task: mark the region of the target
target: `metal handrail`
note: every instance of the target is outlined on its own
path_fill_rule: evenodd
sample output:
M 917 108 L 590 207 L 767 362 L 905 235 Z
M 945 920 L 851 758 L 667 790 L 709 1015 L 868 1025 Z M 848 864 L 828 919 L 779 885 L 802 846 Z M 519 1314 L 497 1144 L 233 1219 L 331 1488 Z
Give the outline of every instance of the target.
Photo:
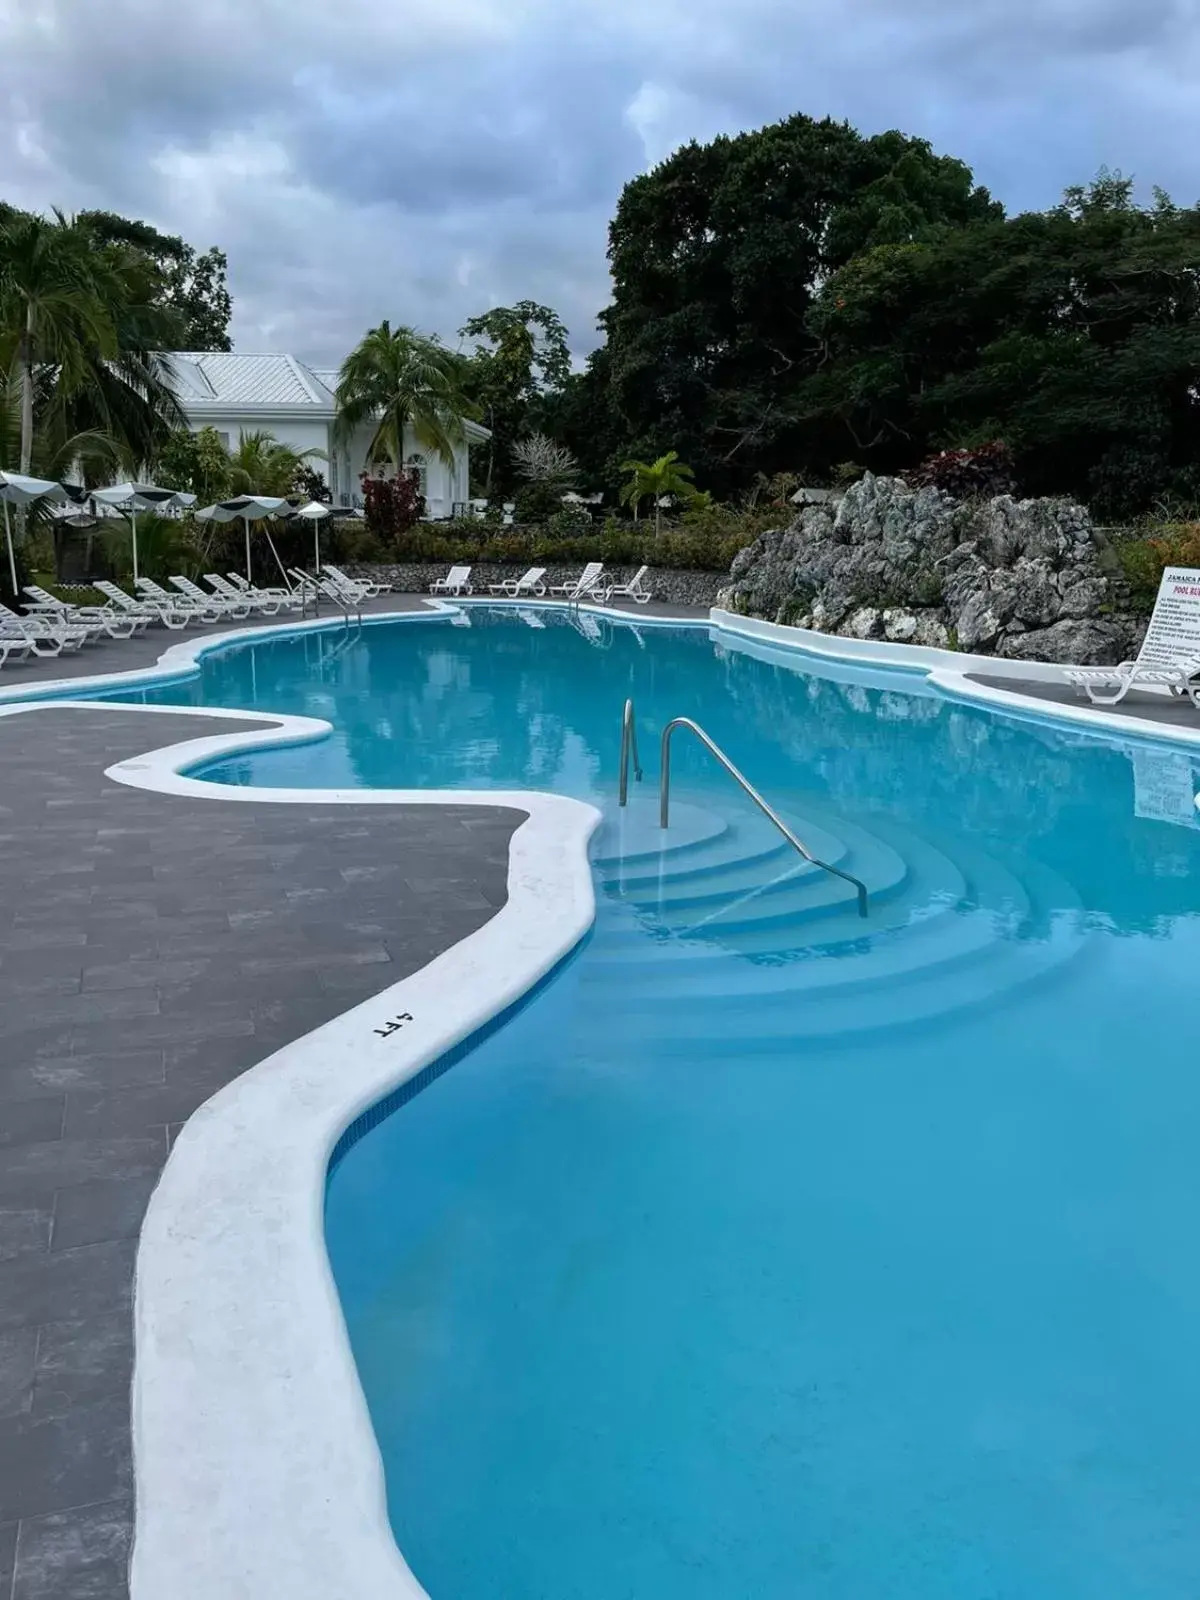
M 619 805 L 623 807 L 627 805 L 629 761 L 631 750 L 635 777 L 638 782 L 642 781 L 643 774 L 638 753 L 634 702 L 630 697 L 625 703 L 623 714 L 620 761 L 619 792 Z
M 856 889 L 859 915 L 864 918 L 868 915 L 867 889 L 862 881 L 813 855 L 764 798 L 752 785 L 712 739 L 695 721 L 686 717 L 677 717 L 668 722 L 663 730 L 661 746 L 661 778 L 660 827 L 666 829 L 669 824 L 670 765 L 670 744 L 672 733 L 681 726 L 694 734 L 803 858 L 815 866 L 849 883 Z M 627 702 L 626 715 L 630 713 L 633 702 Z

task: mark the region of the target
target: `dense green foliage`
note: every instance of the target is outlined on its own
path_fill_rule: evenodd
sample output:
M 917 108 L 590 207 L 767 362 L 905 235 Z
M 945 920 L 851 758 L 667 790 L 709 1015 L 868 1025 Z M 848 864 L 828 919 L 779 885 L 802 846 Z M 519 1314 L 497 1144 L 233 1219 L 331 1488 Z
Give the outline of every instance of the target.
M 140 253 L 152 264 L 157 282 L 158 302 L 178 318 L 180 348 L 194 352 L 231 350 L 229 328 L 233 304 L 226 280 L 228 262 L 224 252 L 214 247 L 200 253 L 178 236 L 164 235 L 149 224 L 102 211 L 84 211 L 77 220 L 103 247 L 124 246 Z
M 637 565 L 645 562 L 661 567 L 726 572 L 736 552 L 748 541 L 739 533 L 717 534 L 678 525 L 656 538 L 648 524 L 640 526 L 612 517 L 599 527 L 582 525 L 563 530 L 551 523 L 531 528 L 498 529 L 481 522 L 429 524 L 401 537 L 386 552 L 386 560 L 399 562 L 458 561 L 523 564 L 572 563 L 600 560 L 612 565 Z M 374 552 L 364 553 L 369 560 Z
M 1138 514 L 1161 502 L 1200 505 L 1200 207 L 1179 208 L 1158 190 L 1149 207 L 1136 203 L 1131 180 L 1105 173 L 1048 212 L 1007 217 L 964 165 L 896 132 L 867 139 L 845 124 L 799 117 L 750 133 L 687 146 L 625 188 L 609 232 L 614 299 L 600 319 L 606 342 L 543 406 L 543 425 L 579 456 L 586 484 L 617 493 L 626 457 L 654 459 L 672 448 L 693 466 L 699 484 L 724 498 L 746 491 L 757 475 L 792 471 L 811 484 L 844 482 L 868 469 L 908 474 L 937 453 L 1003 442 L 1019 492 L 1072 494 L 1109 521 Z
M 463 390 L 480 421 L 491 431 L 491 441 L 481 450 L 480 491 L 485 497 L 495 497 L 513 493 L 517 480 L 527 477 L 513 451 L 537 420 L 541 397 L 560 393 L 571 371 L 566 327 L 554 311 L 533 301 L 522 301 L 511 307 L 497 307 L 466 322 L 460 336 L 474 341 L 474 350 L 464 367 Z
M 154 479 L 160 486 L 195 493 L 202 507 L 230 497 L 233 491 L 230 455 L 216 430 L 211 427 L 204 427 L 194 432 L 185 428 L 174 431 L 164 445 L 155 463 Z
M 45 217 L 0 206 L 0 403 L 6 432 L 17 434 L 16 451 L 6 442 L 6 463 L 53 476 L 78 459 L 86 472 L 102 479 L 118 467 L 133 471 L 153 457 L 172 428 L 183 422 L 160 352 L 177 346 L 182 326 L 180 314 L 165 300 L 161 275 L 152 258 L 135 245 L 102 236 L 86 218 Z
M 326 498 L 327 490 L 324 479 L 311 462 L 324 459 L 321 451 L 300 452 L 281 442 L 268 430 L 241 431 L 236 447 L 227 451 L 215 429 L 206 426 L 194 433 L 182 428 L 171 435 L 154 462 L 154 479 L 160 486 L 190 491 L 206 504 L 240 494 Z

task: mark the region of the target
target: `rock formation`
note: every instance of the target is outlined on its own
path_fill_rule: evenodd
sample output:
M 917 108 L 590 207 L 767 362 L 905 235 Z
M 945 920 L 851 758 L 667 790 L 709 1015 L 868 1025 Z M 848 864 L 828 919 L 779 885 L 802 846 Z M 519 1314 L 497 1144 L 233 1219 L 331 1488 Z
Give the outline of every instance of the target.
M 867 475 L 836 504 L 805 506 L 787 529 L 767 532 L 736 557 L 718 603 L 741 613 L 845 636 L 940 646 L 1012 658 L 1082 663 L 1116 662 L 1136 648 L 1140 623 L 1124 611 L 1121 581 L 1105 562 L 1086 509 L 1066 499 L 1016 500 L 1008 495 L 981 502 L 960 502 L 938 489 L 910 489 L 903 481 Z

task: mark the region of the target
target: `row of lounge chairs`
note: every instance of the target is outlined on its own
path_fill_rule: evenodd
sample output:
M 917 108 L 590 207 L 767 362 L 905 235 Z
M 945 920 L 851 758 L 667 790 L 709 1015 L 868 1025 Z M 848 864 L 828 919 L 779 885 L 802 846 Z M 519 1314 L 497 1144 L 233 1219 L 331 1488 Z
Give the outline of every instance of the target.
M 34 657 L 59 657 L 103 640 L 128 640 L 154 625 L 180 632 L 194 623 L 203 625 L 299 612 L 313 595 L 345 605 L 360 605 L 363 600 L 384 592 L 388 586 L 352 579 L 336 567 L 326 567 L 318 578 L 296 572 L 296 587 L 259 587 L 237 572 L 204 574 L 205 588 L 184 576 L 172 576 L 169 588 L 149 579 L 139 579 L 132 593 L 104 579 L 91 586 L 103 597 L 103 603 L 75 604 L 37 585 L 26 586 L 23 613 L 0 605 L 0 666 Z
M 647 604 L 653 596 L 644 583 L 649 566 L 643 565 L 627 584 L 619 584 L 604 578 L 603 563 L 588 563 L 578 578 L 559 585 L 546 586 L 546 567 L 531 567 L 520 578 L 508 579 L 488 586 L 489 594 L 511 598 L 555 596 L 570 600 L 590 599 L 604 604 L 616 598 L 632 600 L 639 604 Z M 430 585 L 432 595 L 470 595 L 474 593 L 470 566 L 452 566 L 446 576 Z

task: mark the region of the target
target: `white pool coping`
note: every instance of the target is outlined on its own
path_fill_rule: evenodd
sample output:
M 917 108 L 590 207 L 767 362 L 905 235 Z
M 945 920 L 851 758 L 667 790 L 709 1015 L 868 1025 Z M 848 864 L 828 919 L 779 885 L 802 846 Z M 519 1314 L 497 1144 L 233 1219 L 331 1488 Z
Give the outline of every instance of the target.
M 579 942 L 594 920 L 594 891 L 586 850 L 601 814 L 590 805 L 555 794 L 522 791 L 282 789 L 213 785 L 185 772 L 216 757 L 326 737 L 331 725 L 315 719 L 202 706 L 110 706 L 137 716 L 190 715 L 258 726 L 163 747 L 111 766 L 106 776 L 133 787 L 227 803 L 506 806 L 526 813 L 510 844 L 507 903 L 484 926 L 409 977 L 273 1054 L 218 1092 L 186 1121 L 150 1203 L 139 1243 L 135 1307 L 136 1365 L 132 1399 L 137 1524 L 130 1576 L 133 1600 L 341 1600 L 419 1600 L 425 1593 L 397 1550 L 387 1515 L 383 1470 L 324 1245 L 323 1206 L 329 1155 L 354 1118 L 517 1002 Z M 1070 721 L 1112 736 L 1200 745 L 1200 733 L 1054 703 L 967 680 L 967 672 L 1061 682 L 1061 667 L 824 636 L 714 610 L 707 619 L 659 617 L 587 606 L 613 622 L 656 627 L 706 627 L 759 653 L 914 675 L 899 689 L 941 693 L 1044 722 Z M 0 691 L 0 716 L 53 706 L 97 708 L 97 701 L 69 699 L 71 688 L 134 688 L 193 672 L 203 654 L 286 632 L 346 626 L 340 618 L 259 626 L 177 642 L 150 668 Z M 376 613 L 363 622 L 448 620 L 458 607 L 444 603 L 426 612 Z
M 150 1203 L 138 1248 L 133 1433 L 136 1476 L 136 1528 L 131 1571 L 133 1600 L 327 1600 L 336 1595 L 415 1598 L 425 1594 L 397 1549 L 388 1519 L 383 1468 L 353 1358 L 324 1242 L 323 1207 L 328 1160 L 338 1138 L 357 1116 L 517 1001 L 579 942 L 594 920 L 594 897 L 586 847 L 601 814 L 585 803 L 550 794 L 498 791 L 228 789 L 181 775 L 179 769 L 233 750 L 311 739 L 325 728 L 306 719 L 281 717 L 273 729 L 190 741 L 112 766 L 109 778 L 159 792 L 241 803 L 505 806 L 527 813 L 510 840 L 507 902 L 485 925 L 417 972 L 272 1055 L 221 1090 L 185 1123 Z

